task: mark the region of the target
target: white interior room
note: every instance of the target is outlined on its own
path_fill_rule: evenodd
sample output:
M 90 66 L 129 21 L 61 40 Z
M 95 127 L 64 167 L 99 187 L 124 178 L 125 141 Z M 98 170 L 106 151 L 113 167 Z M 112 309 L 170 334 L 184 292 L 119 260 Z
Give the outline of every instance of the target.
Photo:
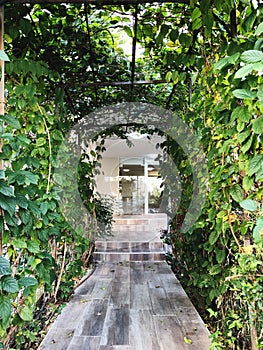
M 103 196 L 109 196 L 113 198 L 115 203 L 115 213 L 121 215 L 130 214 L 147 214 L 160 212 L 160 200 L 162 179 L 158 177 L 159 173 L 159 159 L 162 158 L 163 153 L 160 147 L 157 150 L 156 145 L 164 141 L 162 137 L 156 135 L 150 136 L 150 140 L 145 134 L 133 133 L 129 135 L 129 140 L 133 144 L 129 147 L 126 140 L 115 138 L 106 138 L 105 143 L 106 151 L 102 154 L 100 174 L 96 176 L 97 190 Z

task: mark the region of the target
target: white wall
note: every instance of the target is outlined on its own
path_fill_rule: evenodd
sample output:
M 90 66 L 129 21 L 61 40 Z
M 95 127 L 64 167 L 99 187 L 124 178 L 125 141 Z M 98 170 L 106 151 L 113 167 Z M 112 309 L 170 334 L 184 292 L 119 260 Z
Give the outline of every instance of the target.
M 117 158 L 102 158 L 100 162 L 101 162 L 101 174 L 96 176 L 97 189 L 100 194 L 104 195 L 108 195 L 112 196 L 116 199 L 118 199 L 119 195 L 119 181 L 118 177 L 119 173 L 119 159 Z

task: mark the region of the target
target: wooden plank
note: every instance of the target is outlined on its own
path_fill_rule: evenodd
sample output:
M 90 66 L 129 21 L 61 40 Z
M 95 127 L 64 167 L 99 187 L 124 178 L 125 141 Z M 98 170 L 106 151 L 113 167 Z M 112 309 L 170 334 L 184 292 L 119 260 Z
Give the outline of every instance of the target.
M 130 325 L 130 333 L 131 345 L 132 349 L 141 350 L 149 349 L 154 350 L 160 350 L 160 349 L 154 323 L 153 317 L 151 311 L 145 310 L 131 310 L 130 313 L 131 324 Z
M 71 341 L 74 334 L 74 330 L 69 328 L 52 328 L 48 333 L 47 335 L 40 345 L 38 349 L 39 350 L 58 350 L 67 349 Z
M 202 324 L 188 324 L 187 327 L 183 326 L 178 320 L 176 316 L 154 316 L 154 320 L 157 334 L 161 350 L 174 349 L 187 350 L 191 349 L 192 350 L 209 350 L 210 346 L 210 341 L 208 338 L 208 334 L 206 330 Z M 191 340 L 191 344 L 187 344 L 184 340 L 185 337 Z
M 88 337 L 78 336 L 74 336 L 70 343 L 68 348 L 66 349 L 69 350 L 85 350 L 89 349 L 94 350 L 99 350 L 100 344 L 100 337 Z
M 109 304 L 110 304 L 116 307 L 125 304 L 129 304 L 130 300 L 130 284 L 126 282 L 122 283 L 118 282 L 113 282 L 112 287 L 111 294 L 109 300 Z
M 130 262 L 130 268 L 131 266 L 130 273 L 130 280 L 131 284 L 144 284 L 145 282 L 145 278 L 144 271 L 142 263 L 134 262 Z
M 94 299 L 89 303 L 89 307 L 86 310 L 85 314 L 83 314 L 76 330 L 75 333 L 76 336 L 101 336 L 103 330 L 105 318 L 107 312 L 108 302 L 107 300 L 99 299 Z
M 101 263 L 97 266 L 95 271 L 93 275 L 96 278 L 107 277 L 105 278 L 114 277 L 115 269 L 116 265 L 115 263 L 107 262 L 108 263 L 104 262 L 106 263 Z
M 111 278 L 101 278 L 96 281 L 95 285 L 91 294 L 91 297 L 98 299 L 105 299 L 110 297 L 113 279 Z
M 114 281 L 122 283 L 122 282 L 129 283 L 130 281 L 130 264 L 125 265 L 123 264 L 119 264 L 115 266 L 115 277 Z
M 152 276 L 152 278 L 147 281 L 152 306 L 153 314 L 156 315 L 174 315 L 174 310 L 173 306 L 164 289 L 161 285 L 158 276 Z
M 111 346 L 105 345 L 107 346 L 100 346 L 99 350 L 136 350 L 134 349 L 133 349 L 129 346 L 128 345 L 126 346 L 127 345 L 123 346 Z
M 96 281 L 96 277 L 92 276 L 91 276 L 77 288 L 75 290 L 75 295 L 81 295 L 86 296 L 91 295 L 95 285 Z
M 108 345 L 112 346 L 119 345 L 129 345 L 129 327 L 130 323 L 129 314 L 129 305 L 122 305 L 119 307 L 115 307 L 109 306 L 105 322 L 104 327 L 103 333 L 101 339 L 101 345 Z
M 56 320 L 53 326 L 53 328 L 67 328 L 76 329 L 79 321 L 81 317 L 85 314 L 86 309 L 91 301 L 91 299 L 82 296 L 76 295 L 70 301 L 67 306 L 63 309 L 61 313 Z
M 130 308 L 133 310 L 150 310 L 152 309 L 151 298 L 150 300 L 149 290 L 147 284 L 138 284 L 132 283 L 130 287 Z
M 189 309 L 193 308 L 194 310 L 194 307 L 192 303 L 185 292 L 182 288 L 172 291 L 168 290 L 166 293 L 168 297 L 173 305 L 175 310 L 179 310 L 185 308 L 189 308 Z
M 156 262 L 155 267 L 158 273 L 158 275 L 171 276 L 171 272 L 174 277 L 174 279 L 178 281 L 179 284 L 179 282 L 176 277 L 173 273 L 170 266 L 165 262 L 160 262 L 162 263 L 157 263 Z

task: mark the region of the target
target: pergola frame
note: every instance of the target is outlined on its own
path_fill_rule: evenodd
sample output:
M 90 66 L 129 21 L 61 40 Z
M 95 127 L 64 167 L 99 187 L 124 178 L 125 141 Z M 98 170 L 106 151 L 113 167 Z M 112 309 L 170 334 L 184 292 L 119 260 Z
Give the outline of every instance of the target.
M 0 7 L 1 5 L 10 4 L 59 4 L 63 3 L 74 4 L 87 4 L 99 6 L 108 5 L 129 5 L 151 3 L 171 3 L 186 4 L 190 4 L 190 0 L 169 0 L 171 1 L 165 0 L 14 0 L 10 1 L 6 0 L 0 0 Z

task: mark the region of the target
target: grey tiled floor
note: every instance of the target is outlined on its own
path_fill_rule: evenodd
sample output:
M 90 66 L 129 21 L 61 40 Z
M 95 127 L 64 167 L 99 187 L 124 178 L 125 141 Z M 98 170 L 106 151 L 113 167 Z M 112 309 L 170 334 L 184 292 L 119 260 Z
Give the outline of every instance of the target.
M 104 251 L 110 251 L 114 248 L 118 254 L 119 260 L 115 256 L 114 261 L 110 261 L 111 257 L 106 261 L 99 262 L 93 274 L 81 285 L 77 288 L 73 297 L 57 319 L 40 346 L 39 350 L 159 350 L 208 350 L 210 346 L 209 333 L 200 317 L 180 284 L 165 261 L 132 261 L 132 259 L 120 260 L 124 257 L 121 251 L 122 246 L 127 254 L 132 255 L 134 247 L 141 247 L 142 254 L 149 254 L 149 247 L 158 248 L 159 236 L 157 230 L 147 231 L 142 231 L 142 226 L 145 222 L 138 223 L 132 219 L 128 222 L 123 220 L 124 231 L 116 231 L 114 236 L 109 243 L 100 242 Z M 185 338 L 190 339 L 191 344 L 186 344 Z
M 171 272 L 169 266 L 164 262 L 136 262 L 112 263 L 108 262 L 99 265 L 92 276 L 76 290 L 75 295 L 53 325 L 39 349 L 53 349 L 60 350 L 64 349 L 77 350 L 81 349 L 100 350 L 182 350 L 186 349 L 201 350 L 209 350 L 208 332 L 203 322 L 178 281 Z M 191 346 L 185 343 L 184 336 L 192 340 Z

